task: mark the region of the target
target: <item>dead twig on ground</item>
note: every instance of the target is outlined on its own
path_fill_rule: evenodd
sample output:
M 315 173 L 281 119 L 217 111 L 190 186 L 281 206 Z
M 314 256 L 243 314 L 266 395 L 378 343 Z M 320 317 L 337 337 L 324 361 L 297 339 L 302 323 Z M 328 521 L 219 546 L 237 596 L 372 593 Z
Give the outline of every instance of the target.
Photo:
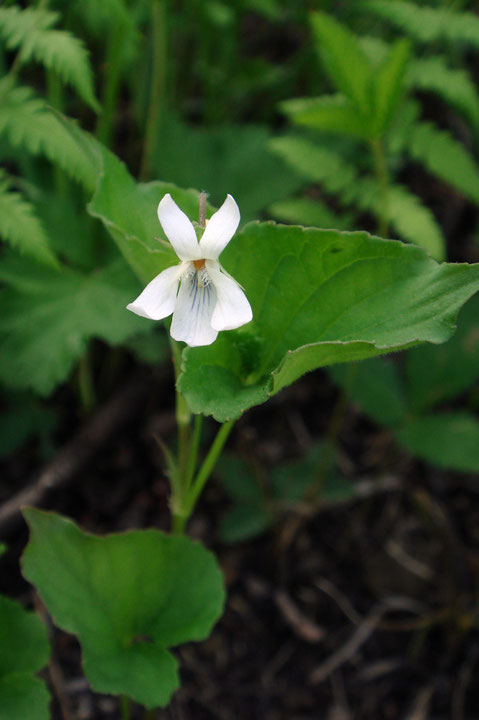
M 125 420 L 130 419 L 134 408 L 140 405 L 140 401 L 148 392 L 150 385 L 144 374 L 136 377 L 99 410 L 71 441 L 66 444 L 31 483 L 0 506 L 0 530 L 6 530 L 11 523 L 18 519 L 21 508 L 27 505 L 38 505 L 46 493 L 72 479 L 112 435 Z
M 301 611 L 288 594 L 283 590 L 278 590 L 274 596 L 275 602 L 285 620 L 299 638 L 309 643 L 316 643 L 321 641 L 325 635 L 325 630 L 318 625 Z

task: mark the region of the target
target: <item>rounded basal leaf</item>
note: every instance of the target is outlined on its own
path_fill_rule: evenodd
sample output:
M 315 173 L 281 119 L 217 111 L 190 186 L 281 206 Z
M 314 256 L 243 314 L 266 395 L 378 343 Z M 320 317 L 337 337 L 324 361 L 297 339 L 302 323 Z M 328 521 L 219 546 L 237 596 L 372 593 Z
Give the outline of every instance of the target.
M 31 530 L 31 539 L 23 558 L 23 574 L 35 585 L 58 626 L 77 635 L 82 645 L 85 674 L 95 691 L 117 694 L 125 694 L 149 708 L 167 705 L 172 693 L 179 685 L 176 660 L 167 649 L 181 643 L 205 638 L 220 615 L 224 604 L 224 592 L 221 574 L 213 555 L 202 546 L 186 537 L 171 536 L 155 530 L 139 530 L 101 537 L 82 532 L 72 521 L 54 514 L 27 509 L 24 513 Z
M 20 604 L 4 596 L 0 596 L 0 720 L 49 720 L 49 695 L 44 682 L 32 675 L 47 663 L 49 652 L 49 646 L 46 629 L 40 619 L 34 614 L 25 610 Z
M 238 416 L 247 408 L 262 402 L 306 372 L 322 366 L 357 360 L 409 347 L 422 342 L 442 343 L 451 336 L 459 307 L 479 288 L 479 265 L 455 264 L 438 264 L 419 247 L 373 237 L 364 232 L 344 232 L 280 226 L 269 223 L 254 223 L 247 226 L 226 249 L 222 257 L 223 266 L 242 284 L 253 309 L 253 322 L 239 330 L 223 333 L 211 347 L 185 349 L 179 386 L 193 411 L 214 415 L 220 422 Z

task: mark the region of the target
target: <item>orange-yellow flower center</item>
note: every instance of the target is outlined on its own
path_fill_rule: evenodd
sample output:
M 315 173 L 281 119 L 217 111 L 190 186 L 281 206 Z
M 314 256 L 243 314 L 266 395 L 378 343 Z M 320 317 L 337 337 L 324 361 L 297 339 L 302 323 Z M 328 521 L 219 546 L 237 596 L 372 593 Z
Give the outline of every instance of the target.
M 194 260 L 193 263 L 196 270 L 200 270 L 204 268 L 205 266 L 205 259 L 201 259 L 197 260 Z

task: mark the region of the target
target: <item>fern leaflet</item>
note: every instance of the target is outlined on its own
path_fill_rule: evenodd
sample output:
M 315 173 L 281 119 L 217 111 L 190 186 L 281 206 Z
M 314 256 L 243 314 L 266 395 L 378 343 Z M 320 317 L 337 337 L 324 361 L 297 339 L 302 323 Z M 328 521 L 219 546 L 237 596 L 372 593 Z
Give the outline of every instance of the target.
M 0 34 L 8 49 L 19 48 L 21 64 L 34 60 L 59 75 L 63 82 L 71 85 L 88 105 L 98 112 L 99 106 L 94 94 L 92 72 L 88 53 L 81 40 L 67 31 L 51 29 L 58 19 L 58 15 L 49 11 L 28 9 L 22 10 L 15 6 L 9 8 L 0 8 Z
M 423 122 L 412 127 L 408 140 L 404 148 L 411 158 L 424 165 L 426 169 L 479 205 L 479 168 L 474 162 L 471 155 L 464 146 L 455 139 L 449 132 L 439 129 L 431 123 Z
M 99 169 L 92 154 L 85 151 L 86 140 L 82 145 L 80 141 L 84 134 L 70 121 L 48 109 L 44 101 L 34 96 L 31 88 L 20 86 L 7 92 L 0 107 L 0 135 L 4 133 L 11 145 L 24 147 L 34 154 L 40 154 L 57 164 L 73 178 L 80 181 L 88 191 L 93 191 Z
M 413 243 L 421 245 L 436 259 L 443 260 L 445 253 L 445 242 L 440 227 L 431 211 L 421 203 L 419 198 L 402 185 L 391 185 L 388 190 L 388 219 L 398 236 Z M 355 186 L 347 191 L 343 199 L 354 204 L 378 217 L 378 197 L 379 189 L 375 179 L 365 178 L 358 181 Z
M 0 237 L 17 249 L 22 254 L 43 264 L 55 267 L 59 264 L 49 246 L 48 238 L 40 221 L 35 215 L 33 206 L 24 199 L 21 194 L 10 190 L 10 182 L 4 171 L 0 171 Z
M 379 200 L 380 194 L 376 179 L 368 177 L 360 177 L 355 167 L 346 162 L 339 153 L 298 137 L 278 137 L 269 142 L 271 147 L 288 164 L 310 181 L 319 182 L 328 193 L 339 195 L 343 204 L 371 213 L 377 218 L 380 214 Z M 388 191 L 388 215 L 390 223 L 400 237 L 426 248 L 434 257 L 441 259 L 444 255 L 444 241 L 441 230 L 431 211 L 422 204 L 419 199 L 406 188 L 399 185 L 392 185 Z
M 429 43 L 439 41 L 443 41 L 471 46 L 479 49 L 479 17 L 473 13 L 459 12 L 444 8 L 425 7 L 411 2 L 405 2 L 401 0 L 364 0 L 360 7 L 373 13 L 408 35 L 420 43 Z
M 479 96 L 474 83 L 468 72 L 462 69 L 455 69 L 448 66 L 443 56 L 438 55 L 433 57 L 415 60 L 411 62 L 407 78 L 407 83 L 410 87 L 435 93 L 468 118 L 475 127 L 479 127 Z

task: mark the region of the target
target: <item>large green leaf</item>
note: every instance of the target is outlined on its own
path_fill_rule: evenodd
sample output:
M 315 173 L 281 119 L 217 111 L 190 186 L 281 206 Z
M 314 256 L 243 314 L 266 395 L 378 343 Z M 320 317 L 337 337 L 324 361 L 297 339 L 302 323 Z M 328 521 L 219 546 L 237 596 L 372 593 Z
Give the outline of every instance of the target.
M 34 584 L 59 627 L 78 636 L 82 645 L 84 672 L 95 691 L 116 694 L 125 694 L 149 708 L 167 705 L 172 694 L 179 684 L 176 660 L 168 649 L 185 642 L 204 639 L 222 612 L 224 601 L 224 592 L 221 574 L 213 555 L 202 546 L 186 537 L 173 536 L 154 530 L 133 531 L 102 537 L 84 533 L 71 521 L 54 514 L 27 508 L 25 515 L 31 530 L 31 540 L 23 557 L 23 573 Z
M 66 379 L 74 364 L 82 355 L 90 338 L 96 337 L 111 343 L 119 343 L 141 330 L 143 326 L 139 318 L 126 310 L 126 304 L 136 296 L 140 287 L 138 281 L 121 259 L 100 270 L 90 274 L 82 274 L 67 270 L 57 272 L 12 256 L 3 260 L 0 266 L 0 278 L 7 287 L 1 291 L 2 313 L 0 319 L 0 379 L 9 386 L 16 388 L 30 387 L 42 394 L 47 394 L 60 382 Z
M 49 720 L 49 695 L 44 683 L 33 675 L 46 664 L 49 654 L 49 645 L 45 627 L 38 617 L 26 611 L 19 603 L 0 595 L 0 720 Z
M 222 333 L 213 346 L 186 349 L 183 358 L 183 372 L 178 384 L 194 411 L 213 415 L 221 421 L 238 416 L 247 408 L 260 403 L 308 371 L 321 366 L 366 358 L 426 341 L 440 344 L 451 336 L 457 310 L 479 287 L 479 266 L 459 265 L 439 265 L 420 248 L 372 237 L 366 233 L 347 233 L 252 223 L 234 238 L 220 257 L 225 269 L 243 285 L 253 307 L 254 321 L 240 330 Z M 90 207 L 90 212 L 101 219 L 112 233 L 124 255 L 145 282 L 177 259 L 172 250 L 163 248 L 154 238 L 161 230 L 156 218 L 156 205 L 163 192 L 170 191 L 191 218 L 196 216 L 196 193 L 182 192 L 161 184 L 137 185 L 117 158 L 105 153 L 105 169 Z M 338 158 L 332 154 L 331 168 Z
M 361 232 L 351 233 L 280 226 L 265 223 L 248 225 L 230 244 L 222 257 L 226 269 L 244 286 L 253 309 L 254 318 L 251 324 L 237 331 L 222 333 L 214 345 L 201 348 L 187 348 L 184 352 L 183 372 L 178 384 L 194 411 L 213 415 L 221 421 L 237 416 L 248 407 L 262 402 L 309 370 L 326 365 L 362 359 L 394 350 L 400 350 L 423 341 L 442 343 L 453 333 L 453 325 L 458 309 L 479 287 L 479 265 L 453 264 L 438 264 L 417 247 L 380 239 Z

